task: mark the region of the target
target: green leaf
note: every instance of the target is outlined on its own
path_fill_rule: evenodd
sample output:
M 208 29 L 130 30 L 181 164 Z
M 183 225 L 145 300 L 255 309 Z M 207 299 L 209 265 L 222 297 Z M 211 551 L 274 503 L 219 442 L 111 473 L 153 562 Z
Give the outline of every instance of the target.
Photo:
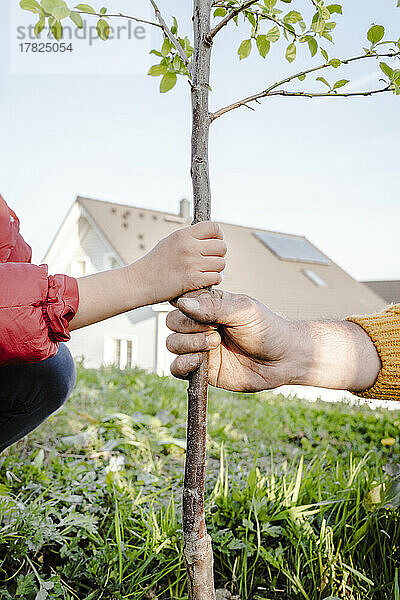
M 172 44 L 169 38 L 165 38 L 161 49 L 161 53 L 164 57 L 168 56 L 171 51 L 172 48 Z
M 240 60 L 244 59 L 248 57 L 251 51 L 252 46 L 251 45 L 251 39 L 247 39 L 242 42 L 238 50 L 238 54 L 240 58 Z
M 329 5 L 326 7 L 331 15 L 335 13 L 339 14 L 343 14 L 342 6 L 337 4 L 332 4 L 334 5 Z
M 312 31 L 322 34 L 325 28 L 326 21 L 321 16 L 317 11 L 312 20 L 311 27 Z
M 99 12 L 101 13 L 99 14 L 105 15 L 107 11 L 107 8 L 106 7 L 102 7 Z
M 15 594 L 17 596 L 25 596 L 35 591 L 36 591 L 35 580 L 35 575 L 32 573 L 25 575 L 20 575 L 17 580 L 17 586 Z
M 335 68 L 337 68 L 343 63 L 338 59 L 331 59 L 329 63 L 329 64 Z
M 387 76 L 391 79 L 392 79 L 393 75 L 393 70 L 390 66 L 385 63 L 381 62 L 380 65 L 380 67 L 384 74 Z
M 273 28 L 268 31 L 266 35 L 266 39 L 270 42 L 276 42 L 279 40 L 280 36 L 280 31 L 278 27 L 276 26 L 273 27 Z
M 182 60 L 178 54 L 176 54 L 172 62 L 173 69 L 177 72 L 179 72 L 184 65 Z
M 107 21 L 103 19 L 99 19 L 99 20 L 96 27 L 97 32 L 100 38 L 104 41 L 108 39 L 110 31 L 109 25 Z
M 333 87 L 334 90 L 343 87 L 348 83 L 349 83 L 349 80 L 343 79 L 336 82 Z
M 172 72 L 167 72 L 163 77 L 160 84 L 160 92 L 163 93 L 167 92 L 172 89 L 175 85 L 177 81 L 177 77 L 176 73 Z
M 330 31 L 336 28 L 337 25 L 338 24 L 332 21 L 331 21 L 327 23 L 326 24 L 325 31 Z
M 35 457 L 32 462 L 32 465 L 39 469 L 42 468 L 44 460 L 44 452 L 42 448 L 38 450 Z
M 329 56 L 327 52 L 322 47 L 321 49 L 321 53 L 327 62 L 329 61 Z
M 367 33 L 367 39 L 374 45 L 379 42 L 381 41 L 384 36 L 385 32 L 385 28 L 383 26 L 379 25 L 373 25 L 369 30 Z
M 175 35 L 178 33 L 178 25 L 177 20 L 174 16 L 173 18 L 173 25 L 171 27 L 171 32 L 174 36 Z
M 328 82 L 324 77 L 317 77 L 316 79 L 317 81 L 321 81 L 323 83 L 330 89 L 331 89 L 331 85 Z
M 227 10 L 225 8 L 219 7 L 221 8 L 217 8 L 214 12 L 214 17 L 223 17 L 227 14 Z
M 34 30 L 35 36 L 38 37 L 43 30 L 45 26 L 45 18 L 43 15 L 36 24 Z
M 60 21 L 55 20 L 53 24 L 51 25 L 50 29 L 55 39 L 59 41 L 62 37 L 62 33 L 63 29 L 61 24 Z
M 22 9 L 30 11 L 34 13 L 43 14 L 43 10 L 36 0 L 21 0 L 19 4 Z
M 70 10 L 64 2 L 61 6 L 61 4 L 53 9 L 51 13 L 57 20 L 61 20 L 70 16 Z
M 52 11 L 63 3 L 64 2 L 62 2 L 58 0 L 41 0 L 41 5 L 44 11 L 52 15 Z
M 308 40 L 308 44 L 310 52 L 312 57 L 317 53 L 318 48 L 318 44 L 315 38 L 311 38 Z
M 270 49 L 270 43 L 267 39 L 266 35 L 258 35 L 257 38 L 256 43 L 257 41 L 257 47 L 261 56 L 265 58 L 268 53 Z
M 291 33 L 295 34 L 296 31 L 294 26 L 288 23 L 285 23 L 285 27 L 284 32 L 285 38 L 288 40 L 287 32 L 291 32 Z
M 245 18 L 250 22 L 253 27 L 256 27 L 256 20 L 254 16 L 250 13 L 245 13 Z
M 319 9 L 320 16 L 321 16 L 323 20 L 328 21 L 329 21 L 330 17 L 330 12 L 327 7 L 321 6 Z
M 304 81 L 306 79 L 306 75 L 304 74 L 302 74 L 298 76 L 298 78 L 300 81 Z
M 189 58 L 193 55 L 193 48 L 191 45 L 190 41 L 186 35 L 185 38 L 179 38 L 179 40 L 186 53 Z
M 290 11 L 283 19 L 285 23 L 290 23 L 295 24 L 302 20 L 302 18 L 301 14 L 297 11 Z
M 153 65 L 150 69 L 148 73 L 148 75 L 153 76 L 157 76 L 164 75 L 167 71 L 167 66 L 163 64 L 158 64 L 160 65 Z
M 325 31 L 322 34 L 323 37 L 327 39 L 331 42 L 333 43 L 333 39 L 331 35 Z
M 78 28 L 81 29 L 83 28 L 83 21 L 80 14 L 76 12 L 72 11 L 70 15 L 70 17 L 71 19 Z
M 74 8 L 84 13 L 92 14 L 96 14 L 96 11 L 90 6 L 86 4 L 79 4 Z
M 287 58 L 288 62 L 292 62 L 295 60 L 296 56 L 296 52 L 297 52 L 295 43 L 291 43 L 288 47 L 286 51 L 286 60 Z

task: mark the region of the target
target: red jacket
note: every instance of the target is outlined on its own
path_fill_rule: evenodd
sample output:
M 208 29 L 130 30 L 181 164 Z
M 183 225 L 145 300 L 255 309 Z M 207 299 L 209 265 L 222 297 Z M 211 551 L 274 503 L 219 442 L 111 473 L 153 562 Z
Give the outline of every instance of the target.
M 19 233 L 19 220 L 0 195 L 0 365 L 40 361 L 56 354 L 59 342 L 70 340 L 68 325 L 77 310 L 79 301 L 77 281 L 73 278 L 63 275 L 48 276 L 48 265 L 31 265 L 31 249 Z

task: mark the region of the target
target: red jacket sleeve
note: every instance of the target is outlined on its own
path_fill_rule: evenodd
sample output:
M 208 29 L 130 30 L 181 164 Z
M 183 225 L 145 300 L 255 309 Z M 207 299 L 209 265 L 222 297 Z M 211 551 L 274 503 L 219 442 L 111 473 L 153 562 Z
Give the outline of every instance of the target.
M 68 341 L 70 337 L 68 326 L 69 322 L 77 311 L 79 300 L 78 287 L 76 279 L 63 275 L 48 276 L 48 269 L 46 265 L 37 266 L 29 264 L 11 263 L 0 264 L 0 365 L 40 361 L 55 355 L 60 341 Z
M 0 262 L 20 262 L 29 263 L 31 260 L 32 252 L 30 247 L 23 239 L 19 232 L 19 220 L 15 213 L 10 209 L 0 194 Z

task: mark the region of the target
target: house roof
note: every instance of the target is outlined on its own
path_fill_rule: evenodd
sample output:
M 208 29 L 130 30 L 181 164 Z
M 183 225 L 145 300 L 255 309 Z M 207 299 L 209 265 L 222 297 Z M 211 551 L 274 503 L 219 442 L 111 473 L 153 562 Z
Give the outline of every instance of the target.
M 227 266 L 221 287 L 232 292 L 248 294 L 267 304 L 273 310 L 289 318 L 307 319 L 318 318 L 341 318 L 350 314 L 370 313 L 381 310 L 386 305 L 383 299 L 368 287 L 355 280 L 313 245 L 303 236 L 283 234 L 220 222 L 228 247 Z M 179 228 L 189 225 L 191 221 L 175 214 L 87 198 L 78 197 L 77 201 L 85 210 L 125 264 L 132 262 L 147 252 L 162 238 Z M 309 254 L 307 260 L 288 259 L 286 249 L 295 248 L 295 258 L 298 247 L 307 247 Z M 286 247 L 285 251 L 280 252 L 279 247 L 283 243 Z M 269 246 L 262 242 L 263 237 Z M 281 253 L 286 259 L 280 258 Z
M 369 287 L 373 292 L 380 296 L 388 303 L 400 303 L 400 280 L 377 280 L 375 281 L 364 281 L 363 283 Z

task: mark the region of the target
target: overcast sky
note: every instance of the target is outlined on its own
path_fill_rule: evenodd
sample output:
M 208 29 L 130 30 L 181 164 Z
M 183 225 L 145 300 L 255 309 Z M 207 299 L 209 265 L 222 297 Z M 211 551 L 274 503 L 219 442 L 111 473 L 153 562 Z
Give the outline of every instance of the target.
M 132 45 L 132 73 L 115 74 L 129 68 L 129 44 L 123 44 L 123 61 L 119 59 L 116 44 L 98 49 L 95 43 L 80 57 L 74 68 L 98 69 L 102 74 L 22 74 L 17 35 L 10 13 L 17 0 L 7 0 L 8 10 L 0 25 L 0 107 L 1 125 L 0 148 L 0 192 L 20 216 L 24 235 L 34 249 L 34 258 L 39 262 L 76 194 L 172 212 L 177 211 L 179 198 L 191 196 L 189 169 L 190 137 L 189 87 L 183 80 L 167 95 L 158 94 L 158 80 L 144 75 L 149 66 L 146 44 L 158 39 L 154 32 L 140 47 Z M 213 127 L 210 150 L 214 218 L 238 224 L 305 235 L 352 275 L 360 279 L 400 278 L 399 205 L 400 175 L 400 98 L 383 94 L 374 98 L 313 100 L 277 97 L 265 100 L 253 112 L 243 108 L 219 119 Z M 303 47 L 298 60 L 290 65 L 282 59 L 284 48 L 278 44 L 266 61 L 255 55 L 240 63 L 236 53 L 240 40 L 247 36 L 245 30 L 232 27 L 221 32 L 215 45 L 211 102 L 214 109 L 262 88 L 310 63 L 308 52 Z M 344 0 L 344 14 L 337 29 L 336 46 L 329 49 L 332 57 L 353 56 L 366 44 L 365 33 L 372 22 L 387 24 L 392 35 L 400 36 L 400 9 L 395 9 L 396 0 Z M 353 74 L 355 85 L 365 89 L 378 85 L 375 64 L 365 61 L 358 69 L 333 74 L 338 79 Z M 190 0 L 159 0 L 167 18 L 175 13 L 183 22 L 182 30 L 189 33 Z M 144 0 L 103 0 L 112 12 L 122 8 L 131 14 Z M 53 71 L 66 70 L 54 55 Z M 30 54 L 25 69 L 36 70 Z M 95 0 L 93 5 L 98 9 L 103 5 Z M 311 4 L 298 0 L 296 6 Z M 27 13 L 29 23 L 35 17 Z

